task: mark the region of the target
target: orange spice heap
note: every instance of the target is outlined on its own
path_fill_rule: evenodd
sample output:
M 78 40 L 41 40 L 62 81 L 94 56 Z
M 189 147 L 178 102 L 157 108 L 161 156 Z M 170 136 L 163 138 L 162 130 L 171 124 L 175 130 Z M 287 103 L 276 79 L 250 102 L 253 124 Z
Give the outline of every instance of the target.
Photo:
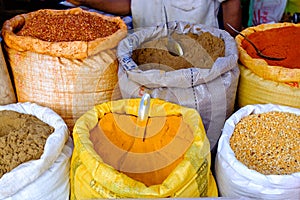
M 286 57 L 286 59 L 278 61 L 272 60 L 265 60 L 269 65 L 274 66 L 280 66 L 288 68 L 300 68 L 300 61 L 299 50 L 298 50 L 300 42 L 300 27 L 288 26 L 290 27 L 284 27 L 271 29 L 263 31 L 255 32 L 247 36 L 258 48 L 264 54 L 273 57 Z M 250 44 L 250 43 L 245 40 L 242 41 L 242 46 L 252 58 L 262 58 L 258 56 L 254 48 Z
M 100 119 L 96 127 L 90 131 L 90 138 L 93 144 L 95 150 L 100 156 L 103 161 L 119 170 L 128 176 L 149 186 L 153 185 L 160 184 L 166 179 L 171 172 L 184 158 L 184 154 L 192 142 L 193 140 L 193 133 L 187 124 L 183 122 L 182 116 L 170 116 L 149 118 L 147 125 L 147 137 L 144 142 L 141 134 L 140 137 L 131 135 L 136 129 L 136 125 L 137 117 L 128 115 L 107 113 L 104 117 Z M 127 159 L 125 151 L 134 154 L 142 154 L 145 158 L 143 163 L 136 160 L 132 160 L 132 169 L 134 169 L 136 165 L 143 165 L 150 170 L 144 172 L 124 171 L 121 169 L 124 161 L 123 158 Z M 116 153 L 113 147 L 116 147 L 124 151 L 122 156 Z M 158 158 L 152 161 L 148 155 L 149 153 L 156 154 L 155 158 Z M 173 146 L 172 151 L 164 149 L 169 145 Z M 165 163 L 163 167 L 159 167 L 159 163 Z

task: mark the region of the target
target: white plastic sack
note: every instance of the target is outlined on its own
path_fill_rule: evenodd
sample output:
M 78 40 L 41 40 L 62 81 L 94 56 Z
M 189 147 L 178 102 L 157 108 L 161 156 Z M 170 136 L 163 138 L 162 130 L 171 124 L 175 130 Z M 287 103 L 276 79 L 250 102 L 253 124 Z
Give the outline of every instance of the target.
M 248 26 L 255 26 L 260 24 L 269 23 L 278 23 L 281 19 L 285 10 L 285 8 L 287 4 L 287 0 L 252 0 L 250 1 L 249 10 L 249 17 Z
M 0 199 L 25 200 L 65 200 L 69 199 L 70 190 L 69 177 L 70 160 L 73 149 L 73 143 L 69 135 L 69 131 L 66 124 L 60 116 L 50 109 L 46 107 L 43 107 L 33 103 L 25 102 L 27 103 L 21 103 L 11 104 L 4 106 L 0 106 L 0 110 L 12 110 L 21 113 L 30 114 L 35 116 L 44 122 L 55 128 L 55 130 L 48 138 L 45 145 L 43 154 L 40 159 L 26 162 L 18 166 L 11 171 L 3 175 L 0 179 Z
M 183 22 L 170 22 L 169 26 L 171 30 L 173 29 L 180 34 L 190 33 L 199 34 L 202 32 L 208 32 L 215 36 L 223 39 L 225 43 L 225 56 L 217 58 L 211 69 L 192 68 L 175 70 L 166 72 L 161 70 L 153 69 L 145 71 L 140 70 L 131 57 L 133 50 L 137 49 L 143 42 L 167 36 L 166 27 L 162 25 L 160 26 L 141 29 L 121 40 L 118 46 L 117 53 L 119 64 L 119 69 L 118 74 L 120 90 L 123 98 L 138 98 L 142 96 L 144 91 L 148 92 L 152 98 L 158 98 L 187 107 L 196 109 L 199 113 L 201 117 L 212 149 L 216 144 L 218 140 L 225 121 L 233 112 L 238 81 L 239 71 L 237 63 L 238 55 L 236 43 L 233 37 L 223 30 L 199 24 L 194 25 Z
M 253 114 L 262 113 L 272 111 L 281 111 L 294 113 L 300 116 L 300 109 L 272 104 L 257 104 L 255 105 L 249 105 L 240 109 L 229 118 L 225 123 L 223 131 L 219 141 L 216 158 L 215 166 L 216 178 L 220 195 L 224 197 L 242 197 L 258 199 L 270 199 L 275 200 L 296 199 L 300 199 L 300 172 L 289 175 L 264 175 L 254 170 L 250 169 L 236 159 L 235 155 L 230 146 L 229 140 L 234 130 L 236 124 L 244 117 Z

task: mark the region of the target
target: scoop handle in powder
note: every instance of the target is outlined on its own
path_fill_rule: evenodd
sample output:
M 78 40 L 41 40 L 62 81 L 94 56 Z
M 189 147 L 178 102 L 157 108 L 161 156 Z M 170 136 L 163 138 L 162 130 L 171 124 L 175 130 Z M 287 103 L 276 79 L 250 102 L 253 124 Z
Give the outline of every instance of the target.
M 140 103 L 138 112 L 137 125 L 136 129 L 137 129 L 141 128 L 138 126 L 141 125 L 142 133 L 143 133 L 142 137 L 144 142 L 146 135 L 146 128 L 149 115 L 150 101 L 150 95 L 147 93 L 145 93 L 142 97 Z M 136 130 L 137 134 L 138 133 L 137 131 L 139 130 Z

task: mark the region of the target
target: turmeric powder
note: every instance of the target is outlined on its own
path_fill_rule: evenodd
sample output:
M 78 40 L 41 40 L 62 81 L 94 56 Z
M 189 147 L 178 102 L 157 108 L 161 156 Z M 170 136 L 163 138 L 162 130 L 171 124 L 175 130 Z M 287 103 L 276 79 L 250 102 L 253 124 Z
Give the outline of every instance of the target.
M 184 158 L 184 154 L 192 142 L 194 137 L 192 131 L 187 124 L 183 122 L 182 116 L 175 115 L 162 117 L 153 117 L 149 118 L 146 128 L 147 136 L 144 142 L 142 136 L 138 136 L 134 135 L 137 124 L 137 117 L 124 114 L 109 113 L 99 120 L 99 121 L 95 128 L 90 131 L 90 139 L 92 142 L 95 150 L 104 162 L 130 177 L 143 183 L 148 186 L 153 185 L 160 184 L 167 178 L 170 173 Z M 144 159 L 141 163 L 137 158 L 135 161 L 135 155 L 144 155 Z M 142 167 L 147 170 L 139 171 Z M 118 151 L 114 151 L 115 146 Z M 153 157 L 149 157 L 152 152 Z
M 277 61 L 275 60 L 265 60 L 269 65 L 274 66 L 281 66 L 287 68 L 300 68 L 300 62 L 299 51 L 297 50 L 300 43 L 300 27 L 289 26 L 287 27 L 283 27 L 270 29 L 263 31 L 258 31 L 251 34 L 247 36 L 258 48 L 263 54 L 273 57 L 284 57 L 287 59 Z M 242 46 L 252 58 L 259 58 L 264 59 L 257 55 L 256 51 L 250 43 L 245 40 L 242 41 Z

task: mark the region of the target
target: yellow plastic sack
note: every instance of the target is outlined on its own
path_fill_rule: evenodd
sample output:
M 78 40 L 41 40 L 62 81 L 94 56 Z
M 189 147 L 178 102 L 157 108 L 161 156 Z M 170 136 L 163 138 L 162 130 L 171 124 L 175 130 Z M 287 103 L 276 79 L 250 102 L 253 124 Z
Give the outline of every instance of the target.
M 239 67 L 241 71 L 237 93 L 237 100 L 239 108 L 251 104 L 257 104 L 270 103 L 283 105 L 300 108 L 300 69 L 296 68 L 287 68 L 280 66 L 271 66 L 263 59 L 253 59 L 242 46 L 243 37 L 239 35 L 235 39 L 237 43 L 239 54 L 239 60 L 241 64 Z M 254 27 L 250 27 L 242 31 L 242 34 L 248 36 L 255 32 L 276 28 L 291 26 L 300 27 L 300 24 L 284 23 L 278 23 L 276 24 L 262 24 Z
M 270 103 L 283 105 L 300 108 L 300 82 L 291 84 L 285 83 L 281 83 L 269 80 L 264 79 L 260 77 L 254 73 L 249 69 L 241 65 L 240 66 L 240 76 L 237 99 L 238 97 L 238 105 L 240 108 L 250 104 L 259 104 Z
M 98 105 L 81 116 L 76 123 L 73 131 L 74 147 L 71 163 L 70 179 L 71 187 L 71 200 L 80 199 L 115 198 L 155 198 L 178 197 L 204 197 L 202 196 L 214 197 L 218 197 L 217 186 L 210 170 L 211 162 L 209 141 L 208 140 L 200 116 L 196 110 L 184 107 L 158 99 L 151 99 L 150 104 L 150 113 L 148 117 L 176 115 L 182 115 L 183 120 L 190 128 L 194 136 L 194 139 L 185 153 L 184 158 L 161 184 L 147 186 L 140 182 L 130 178 L 123 173 L 121 173 L 112 167 L 104 163 L 102 159 L 96 152 L 90 139 L 90 132 L 97 124 L 99 120 L 107 113 L 117 113 L 137 116 L 140 99 L 124 99 L 116 101 L 112 101 Z

